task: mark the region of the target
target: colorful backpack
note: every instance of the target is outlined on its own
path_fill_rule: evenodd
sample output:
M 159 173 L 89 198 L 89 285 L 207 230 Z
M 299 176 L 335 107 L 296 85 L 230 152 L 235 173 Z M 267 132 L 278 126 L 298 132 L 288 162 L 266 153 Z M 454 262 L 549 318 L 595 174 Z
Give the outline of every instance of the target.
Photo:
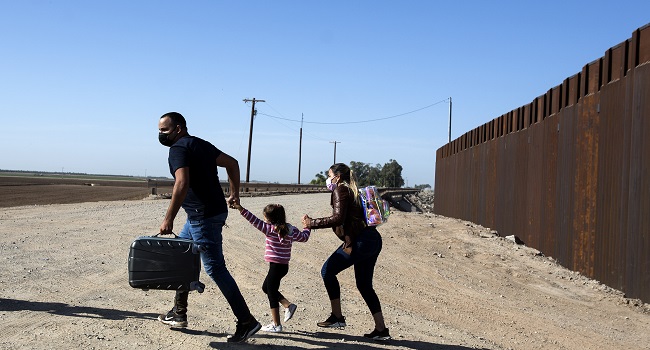
M 375 186 L 368 186 L 359 189 L 359 193 L 367 226 L 378 226 L 386 222 L 390 214 L 389 203 L 385 200 L 381 198 L 377 189 Z

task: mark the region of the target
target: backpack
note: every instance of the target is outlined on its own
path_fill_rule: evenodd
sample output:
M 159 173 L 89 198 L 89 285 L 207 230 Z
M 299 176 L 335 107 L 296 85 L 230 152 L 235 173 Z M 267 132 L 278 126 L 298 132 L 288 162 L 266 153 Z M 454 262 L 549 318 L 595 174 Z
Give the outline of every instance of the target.
M 369 226 L 378 226 L 386 222 L 390 214 L 389 203 L 385 200 L 381 198 L 377 189 L 375 186 L 368 186 L 359 189 L 359 197 L 360 197 L 366 223 Z

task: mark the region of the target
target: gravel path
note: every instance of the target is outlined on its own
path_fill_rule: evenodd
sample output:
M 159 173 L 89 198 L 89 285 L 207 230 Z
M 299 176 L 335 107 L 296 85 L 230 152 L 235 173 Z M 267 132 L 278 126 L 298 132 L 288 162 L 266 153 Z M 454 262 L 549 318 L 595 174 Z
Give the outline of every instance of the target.
M 385 343 L 365 340 L 361 335 L 372 329 L 372 318 L 355 287 L 352 270 L 344 271 L 340 276 L 347 327 L 342 330 L 317 328 L 316 323 L 329 315 L 328 302 L 319 274 L 322 263 L 339 242 L 330 230 L 316 230 L 308 243 L 296 243 L 288 276 L 283 279 L 282 292 L 299 307 L 294 318 L 284 324 L 285 332 L 280 334 L 257 334 L 245 344 L 227 344 L 224 337 L 234 331 L 234 317 L 214 283 L 203 275 L 207 288 L 203 294 L 192 293 L 190 297 L 189 326 L 186 330 L 173 330 L 155 321 L 155 316 L 171 307 L 173 291 L 141 291 L 128 286 L 127 260 L 129 244 L 137 237 L 156 233 L 169 200 L 135 200 L 0 208 L 0 246 L 3 268 L 0 274 L 0 325 L 5 334 L 0 340 L 1 349 L 135 349 L 191 349 L 448 349 L 650 349 L 650 307 L 637 300 L 625 299 L 622 293 L 565 269 L 533 249 L 515 244 L 471 223 L 430 214 L 393 213 L 387 223 L 380 227 L 384 240 L 384 247 L 375 272 L 375 283 L 393 340 Z M 263 324 L 270 321 L 266 297 L 260 289 L 268 266 L 263 261 L 264 238 L 233 210 L 224 231 L 224 249 L 227 262 L 254 314 Z M 244 198 L 241 203 L 258 216 L 269 202 L 282 203 L 286 208 L 289 222 L 299 224 L 301 215 L 322 216 L 330 214 L 328 193 Z M 185 218 L 180 215 L 175 225 L 179 230 Z

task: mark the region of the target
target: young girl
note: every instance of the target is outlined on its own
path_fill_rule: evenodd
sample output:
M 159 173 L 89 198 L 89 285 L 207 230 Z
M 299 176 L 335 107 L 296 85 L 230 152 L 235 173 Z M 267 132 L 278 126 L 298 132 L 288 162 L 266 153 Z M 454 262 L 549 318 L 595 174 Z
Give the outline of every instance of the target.
M 238 204 L 234 204 L 234 208 L 239 210 L 242 216 L 266 236 L 265 245 L 265 261 L 269 262 L 269 269 L 261 289 L 267 294 L 271 308 L 272 322 L 261 329 L 262 331 L 278 333 L 282 331 L 279 313 L 279 303 L 285 307 L 284 322 L 290 320 L 298 307 L 294 304 L 289 302 L 279 291 L 281 279 L 288 273 L 288 266 L 291 254 L 291 250 L 293 241 L 306 242 L 310 235 L 310 229 L 303 229 L 302 231 L 286 222 L 284 208 L 279 204 L 269 204 L 263 209 L 264 222 Z

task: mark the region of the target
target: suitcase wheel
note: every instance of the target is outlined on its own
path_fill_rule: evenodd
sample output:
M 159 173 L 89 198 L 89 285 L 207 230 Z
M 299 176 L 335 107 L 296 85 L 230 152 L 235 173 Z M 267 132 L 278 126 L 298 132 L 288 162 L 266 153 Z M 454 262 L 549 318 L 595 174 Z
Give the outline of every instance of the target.
M 206 249 L 204 246 L 196 244 L 192 244 L 192 253 L 195 254 L 199 254 L 206 251 Z
M 203 293 L 205 286 L 202 282 L 198 281 L 194 281 L 190 283 L 190 290 L 195 290 L 200 293 Z

